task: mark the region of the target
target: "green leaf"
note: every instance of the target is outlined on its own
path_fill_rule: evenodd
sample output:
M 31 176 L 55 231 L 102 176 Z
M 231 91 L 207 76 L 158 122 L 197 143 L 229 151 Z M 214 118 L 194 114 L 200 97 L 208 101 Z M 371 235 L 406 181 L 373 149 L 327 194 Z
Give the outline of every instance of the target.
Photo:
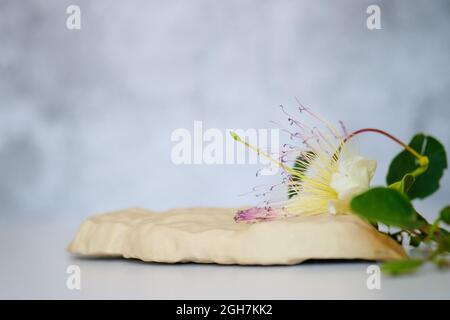
M 305 154 L 301 155 L 302 156 L 297 157 L 294 165 L 292 169 L 300 173 L 303 173 L 308 169 L 309 163 L 308 159 L 311 159 L 314 155 L 315 157 L 315 153 L 311 151 L 306 151 Z M 296 195 L 297 191 L 292 186 L 288 186 L 288 197 L 289 199 Z M 299 183 L 301 182 L 301 178 L 297 176 L 293 175 L 292 178 L 293 181 Z
M 447 161 L 446 152 L 443 145 L 435 138 L 421 134 L 417 134 L 412 139 L 409 146 L 421 154 L 428 157 L 429 161 L 428 168 L 425 172 L 415 177 L 414 183 L 407 192 L 410 199 L 420 198 L 424 198 L 435 192 L 439 187 L 439 183 L 444 171 L 447 167 Z M 395 184 L 403 180 L 404 176 L 412 173 L 420 167 L 416 159 L 408 150 L 404 150 L 393 159 L 390 165 L 386 180 L 388 185 Z
M 438 240 L 439 246 L 438 251 L 441 252 L 450 252 L 450 234 L 446 233 L 446 234 L 441 232 Z
M 388 262 L 381 265 L 381 270 L 386 273 L 393 275 L 397 275 L 411 273 L 417 271 L 419 267 L 423 265 L 424 261 L 423 260 L 415 259 L 404 259 L 406 260 L 401 260 Z
M 444 208 L 440 211 L 440 220 L 449 225 L 450 225 L 450 206 L 448 206 Z
M 389 188 L 395 189 L 406 194 L 407 194 L 408 190 L 411 188 L 414 183 L 415 179 L 414 175 L 413 175 L 409 173 L 405 175 L 404 175 L 402 179 L 389 185 Z
M 409 241 L 409 245 L 413 246 L 414 247 L 418 247 L 421 243 L 427 237 L 423 234 L 418 235 L 412 236 L 411 236 Z
M 414 183 L 415 181 L 415 177 L 411 174 L 405 174 L 401 181 L 401 191 L 406 194 L 410 189 Z
M 445 236 L 449 236 L 450 238 L 450 232 L 443 228 L 439 228 L 439 232 Z
M 428 221 L 420 214 L 416 211 L 417 221 L 418 219 L 418 221 L 423 223 L 423 225 L 428 224 Z
M 351 207 L 353 212 L 367 219 L 372 222 L 378 222 L 390 226 L 394 226 L 407 229 L 413 229 L 418 228 L 424 223 L 418 220 L 418 216 L 409 199 L 402 193 L 394 189 L 379 187 L 369 189 L 369 190 L 353 198 L 351 202 Z

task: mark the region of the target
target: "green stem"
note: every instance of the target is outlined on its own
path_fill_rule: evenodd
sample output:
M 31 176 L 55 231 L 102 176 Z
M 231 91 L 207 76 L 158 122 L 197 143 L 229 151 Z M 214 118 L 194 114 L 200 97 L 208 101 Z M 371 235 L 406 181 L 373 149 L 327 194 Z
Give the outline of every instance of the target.
M 427 242 L 429 242 L 431 240 L 439 225 L 440 219 L 440 217 L 438 217 L 430 226 L 428 230 L 428 232 L 427 236 L 424 241 Z

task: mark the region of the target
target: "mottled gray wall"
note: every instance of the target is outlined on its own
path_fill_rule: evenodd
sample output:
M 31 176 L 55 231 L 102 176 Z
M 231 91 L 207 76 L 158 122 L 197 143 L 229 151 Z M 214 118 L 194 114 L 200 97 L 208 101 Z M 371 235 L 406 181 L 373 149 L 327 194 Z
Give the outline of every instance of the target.
M 254 175 L 257 166 L 176 166 L 170 162 L 170 132 L 179 127 L 191 128 L 194 119 L 203 120 L 206 127 L 231 128 L 268 127 L 268 119 L 281 119 L 277 105 L 295 106 L 295 97 L 332 120 L 343 119 L 350 128 L 373 126 L 383 128 L 406 140 L 417 131 L 422 130 L 437 136 L 450 148 L 449 107 L 450 1 L 259 1 L 255 0 L 211 1 L 204 0 L 150 1 L 12 1 L 0 0 L 0 219 L 64 217 L 78 219 L 92 213 L 137 205 L 157 209 L 193 205 L 240 205 L 254 200 L 236 196 L 258 183 Z M 366 153 L 381 160 L 376 182 L 382 182 L 389 158 L 399 151 L 397 146 L 376 136 L 366 136 L 362 142 L 371 144 Z M 82 11 L 82 30 L 73 32 L 65 28 L 65 9 L 70 4 L 78 4 Z M 367 5 L 380 4 L 382 11 L 382 30 L 369 31 L 365 24 Z M 445 188 L 432 197 L 426 209 L 432 209 L 449 200 L 450 182 L 448 175 L 443 181 Z

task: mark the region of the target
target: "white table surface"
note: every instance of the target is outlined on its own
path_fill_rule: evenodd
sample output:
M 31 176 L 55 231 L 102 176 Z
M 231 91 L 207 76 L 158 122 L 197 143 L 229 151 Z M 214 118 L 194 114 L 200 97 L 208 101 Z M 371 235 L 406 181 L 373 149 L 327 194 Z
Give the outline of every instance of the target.
M 366 269 L 371 263 L 365 262 L 313 262 L 292 266 L 260 267 L 183 264 L 171 265 L 145 263 L 133 260 L 117 259 L 83 259 L 71 256 L 64 250 L 76 232 L 80 221 L 61 221 L 46 223 L 34 223 L 0 222 L 0 246 L 2 254 L 0 260 L 0 298 L 5 299 L 321 299 L 413 299 L 420 298 L 429 299 L 450 298 L 450 272 L 437 271 L 431 264 L 417 274 L 394 278 L 382 275 L 380 290 L 368 290 L 366 284 L 367 276 Z M 66 268 L 70 265 L 78 265 L 81 269 L 81 290 L 69 290 L 66 286 L 67 275 Z

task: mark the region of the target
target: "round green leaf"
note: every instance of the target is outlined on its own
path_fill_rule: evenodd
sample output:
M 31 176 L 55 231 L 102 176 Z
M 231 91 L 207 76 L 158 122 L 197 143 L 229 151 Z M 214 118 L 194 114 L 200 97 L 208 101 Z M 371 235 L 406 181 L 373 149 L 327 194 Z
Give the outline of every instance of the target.
M 387 262 L 381 265 L 381 270 L 386 273 L 393 275 L 397 275 L 411 273 L 417 271 L 418 268 L 424 264 L 423 260 L 415 259 L 404 259 L 406 260 L 402 260 Z
M 443 208 L 440 213 L 440 219 L 445 223 L 449 225 L 450 225 L 450 206 L 446 206 L 448 207 Z
M 410 201 L 406 196 L 397 190 L 389 188 L 377 187 L 378 188 L 373 188 L 353 198 L 351 202 L 351 207 L 353 212 L 367 219 L 372 222 L 378 222 L 390 226 L 394 226 L 406 229 L 413 229 L 418 228 L 425 222 L 419 221 L 417 214 Z
M 428 169 L 422 174 L 417 176 L 414 182 L 407 191 L 407 194 L 410 199 L 420 198 L 424 198 L 430 195 L 439 189 L 439 183 L 444 171 L 447 167 L 447 161 L 446 152 L 443 145 L 435 138 L 421 134 L 416 134 L 410 142 L 409 146 L 421 154 L 427 156 L 429 160 Z M 417 163 L 416 158 L 409 152 L 404 150 L 394 158 L 390 165 L 386 180 L 388 185 L 390 185 L 402 180 L 404 176 L 416 170 L 419 166 Z

